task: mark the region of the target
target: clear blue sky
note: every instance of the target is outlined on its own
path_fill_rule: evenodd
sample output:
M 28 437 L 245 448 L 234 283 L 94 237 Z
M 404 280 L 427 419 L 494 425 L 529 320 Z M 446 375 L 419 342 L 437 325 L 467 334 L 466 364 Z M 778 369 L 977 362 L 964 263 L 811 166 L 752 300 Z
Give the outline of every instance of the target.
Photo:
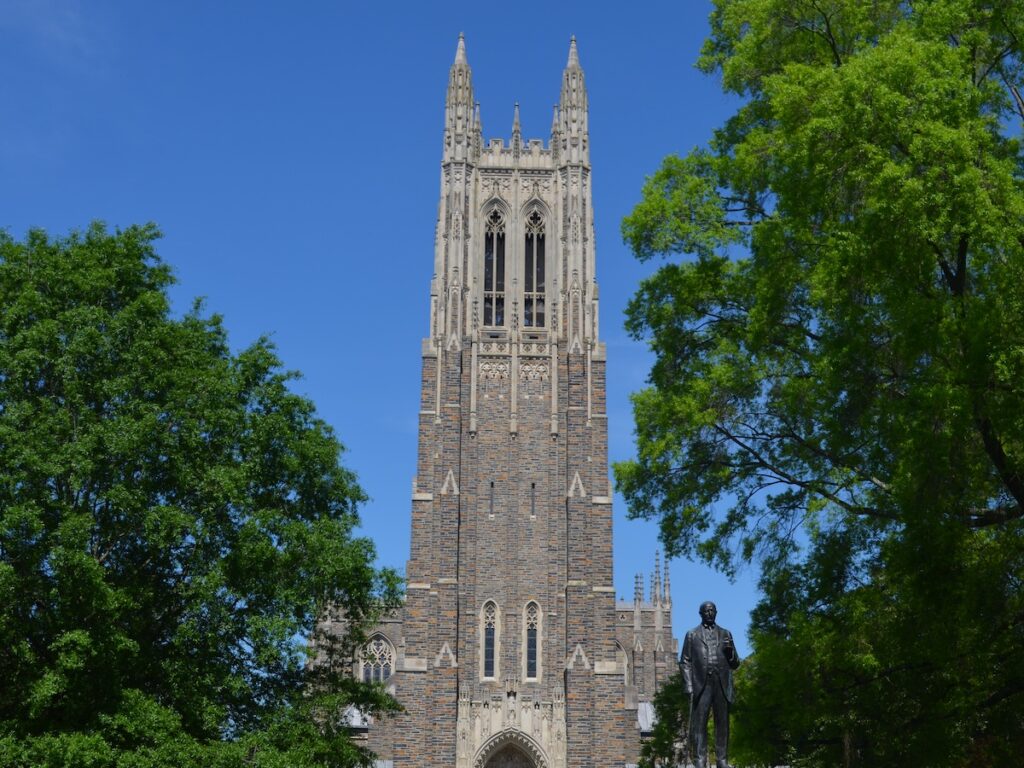
M 704 143 L 735 105 L 720 94 L 718 83 L 693 69 L 710 9 L 704 2 L 570 3 L 505 3 L 198 2 L 144 3 L 131 0 L 0 0 L 0 226 L 19 238 L 36 225 L 59 235 L 99 218 L 116 227 L 154 220 L 166 234 L 158 250 L 176 270 L 175 309 L 183 312 L 197 295 L 225 317 L 233 346 L 240 348 L 262 334 L 271 334 L 287 367 L 304 372 L 295 388 L 312 398 L 348 448 L 345 458 L 373 499 L 363 508 L 364 532 L 377 542 L 380 563 L 403 569 L 408 552 L 411 479 L 414 473 L 420 341 L 427 331 L 446 81 L 460 31 L 464 31 L 486 137 L 510 137 L 513 102 L 521 105 L 524 138 L 547 138 L 571 35 L 575 33 L 588 83 L 602 333 L 608 345 L 610 451 L 613 462 L 633 455 L 630 393 L 643 386 L 651 360 L 644 346 L 628 338 L 622 328 L 624 307 L 642 277 L 656 266 L 638 264 L 621 242 L 620 221 L 638 200 L 641 183 L 665 155 Z M 755 573 L 744 571 L 734 585 L 700 565 L 672 562 L 675 634 L 696 623 L 698 602 L 715 598 L 723 625 L 733 629 L 743 654 L 748 617 L 755 600 Z M 657 544 L 655 524 L 627 520 L 625 504 L 615 499 L 615 581 L 618 593 L 631 600 L 634 572 L 650 573 Z

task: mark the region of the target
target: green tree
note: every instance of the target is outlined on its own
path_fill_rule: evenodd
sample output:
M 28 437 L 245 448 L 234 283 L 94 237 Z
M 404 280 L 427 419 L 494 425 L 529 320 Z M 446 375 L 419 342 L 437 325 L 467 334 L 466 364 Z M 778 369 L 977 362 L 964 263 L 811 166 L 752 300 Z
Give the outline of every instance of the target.
M 659 519 L 666 547 L 671 554 L 699 557 L 731 574 L 745 563 L 760 563 L 762 599 L 752 618 L 753 655 L 738 716 L 737 744 L 750 759 L 811 765 L 1011 765 L 1024 750 L 1024 161 L 1019 140 L 1024 116 L 1024 4 L 1012 1 L 716 0 L 699 67 L 720 76 L 725 90 L 742 97 L 742 104 L 705 147 L 671 158 L 646 182 L 641 200 L 622 228 L 638 258 L 687 253 L 645 281 L 628 309 L 628 329 L 656 352 L 648 388 L 634 396 L 638 458 L 616 466 L 616 480 L 634 515 Z
M 171 316 L 167 293 L 173 275 L 154 253 L 155 227 L 132 227 L 112 234 L 98 224 L 60 240 L 32 230 L 23 243 L 0 233 L 0 680 L 0 764 L 7 766 L 355 766 L 369 759 L 349 738 L 337 714 L 347 706 L 385 713 L 396 705 L 380 688 L 346 678 L 328 656 L 350 654 L 379 610 L 395 603 L 395 574 L 373 569 L 373 544 L 352 534 L 363 494 L 352 473 L 339 464 L 341 445 L 307 400 L 287 388 L 296 374 L 285 372 L 266 338 L 232 355 L 220 317 L 203 315 L 200 304 L 179 320 Z M 320 638 L 321 665 L 308 665 L 307 643 L 327 610 L 344 610 L 350 631 L 341 638 Z
M 688 732 L 689 699 L 685 692 L 681 672 L 676 671 L 667 680 L 663 681 L 654 699 L 656 719 L 650 738 L 642 744 L 639 764 L 640 768 L 659 768 L 663 766 L 686 765 L 681 761 L 685 758 L 683 738 Z

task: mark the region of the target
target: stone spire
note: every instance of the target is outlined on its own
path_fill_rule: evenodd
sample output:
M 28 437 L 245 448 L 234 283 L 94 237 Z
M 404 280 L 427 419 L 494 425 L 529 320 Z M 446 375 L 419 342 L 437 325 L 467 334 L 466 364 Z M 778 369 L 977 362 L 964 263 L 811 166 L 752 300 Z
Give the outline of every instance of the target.
M 522 149 L 522 140 L 519 104 L 517 100 L 514 105 L 514 109 L 512 133 L 511 145 L 514 158 L 518 160 Z
M 560 121 L 559 130 L 564 151 L 563 163 L 589 163 L 588 109 L 583 70 L 580 66 L 575 37 L 571 39 L 567 64 L 563 74 L 563 81 L 560 104 Z
M 455 64 L 466 64 L 468 67 L 468 61 L 466 55 L 465 43 L 464 38 L 464 33 L 460 32 L 459 37 L 455 61 Z
M 642 619 L 643 603 L 644 594 L 643 593 L 643 578 L 641 573 L 637 572 L 635 575 L 634 594 L 634 633 L 640 633 L 643 623 Z
M 553 160 L 556 166 L 559 164 L 560 150 L 561 141 L 559 133 L 560 129 L 560 122 L 559 105 L 555 104 L 553 108 L 553 113 L 551 126 L 550 147 L 552 152 Z
M 455 59 L 450 71 L 445 110 L 444 162 L 467 160 L 473 139 L 474 122 L 474 102 L 472 86 L 471 72 L 466 54 L 464 36 L 460 33 Z
M 652 602 L 656 605 L 662 605 L 663 599 L 661 569 L 661 560 L 660 551 L 656 551 L 655 556 L 655 564 L 654 569 Z
M 476 101 L 472 129 L 471 156 L 474 161 L 478 161 L 482 149 L 483 139 L 482 124 L 480 112 L 480 103 Z
M 669 564 L 669 560 L 666 556 L 664 571 L 663 601 L 666 609 L 671 609 L 672 601 L 671 596 Z

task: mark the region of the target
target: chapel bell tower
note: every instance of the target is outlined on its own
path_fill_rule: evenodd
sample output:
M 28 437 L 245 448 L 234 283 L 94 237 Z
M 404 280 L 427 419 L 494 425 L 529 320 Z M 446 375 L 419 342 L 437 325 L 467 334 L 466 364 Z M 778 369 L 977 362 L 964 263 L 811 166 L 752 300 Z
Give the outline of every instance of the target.
M 511 140 L 485 139 L 464 40 L 460 35 L 446 93 L 428 336 L 423 340 L 417 469 L 412 490 L 412 532 L 405 609 L 381 628 L 380 643 L 393 659 L 386 675 L 406 713 L 370 729 L 370 746 L 397 768 L 495 768 L 499 766 L 570 768 L 621 766 L 635 761 L 639 743 L 636 687 L 630 692 L 630 654 L 616 636 L 617 622 L 633 637 L 634 603 L 619 611 L 612 584 L 612 494 L 608 474 L 604 344 L 599 340 L 587 94 L 575 38 L 571 40 L 548 140 L 522 138 L 518 103 L 511 110 Z

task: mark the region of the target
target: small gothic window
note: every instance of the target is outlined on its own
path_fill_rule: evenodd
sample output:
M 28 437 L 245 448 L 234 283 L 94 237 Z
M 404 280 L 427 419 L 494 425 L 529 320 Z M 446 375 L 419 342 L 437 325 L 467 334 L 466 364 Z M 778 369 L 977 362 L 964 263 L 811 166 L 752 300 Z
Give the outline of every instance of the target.
M 483 616 L 483 675 L 486 679 L 495 677 L 495 651 L 497 624 L 497 608 L 493 602 L 489 602 L 484 605 Z
M 545 323 L 545 236 L 543 219 L 538 211 L 534 210 L 526 219 L 524 260 L 525 264 L 524 297 L 524 325 L 528 327 L 543 327 Z
M 525 621 L 526 633 L 526 679 L 537 679 L 537 669 L 540 610 L 536 603 L 532 602 L 527 605 Z
M 364 682 L 383 682 L 391 677 L 394 667 L 394 650 L 388 641 L 383 636 L 375 635 L 363 649 L 361 655 L 361 677 Z
M 498 209 L 493 209 L 486 219 L 485 224 L 484 249 L 484 283 L 483 292 L 484 317 L 483 321 L 485 326 L 501 326 L 505 324 L 504 312 L 505 306 L 505 224 L 504 219 Z

